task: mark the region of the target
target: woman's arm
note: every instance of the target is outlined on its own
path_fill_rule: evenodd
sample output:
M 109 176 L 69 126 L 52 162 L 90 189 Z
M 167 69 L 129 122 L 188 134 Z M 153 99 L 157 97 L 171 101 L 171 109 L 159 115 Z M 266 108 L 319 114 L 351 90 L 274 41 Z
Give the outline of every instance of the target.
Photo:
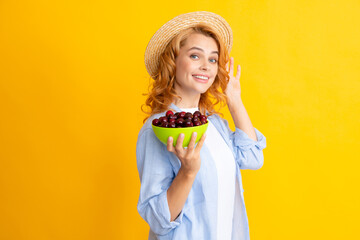
M 246 110 L 241 98 L 241 89 L 240 82 L 241 68 L 239 64 L 237 67 L 237 73 L 235 77 L 233 76 L 234 72 L 234 60 L 231 56 L 230 61 L 227 65 L 229 68 L 229 82 L 225 91 L 227 98 L 227 103 L 228 107 L 233 119 L 235 126 L 245 132 L 249 137 L 255 141 L 258 141 L 256 134 Z
M 170 222 L 171 214 L 168 207 L 167 194 L 167 190 L 171 185 L 176 176 L 170 163 L 166 148 L 164 148 L 164 144 L 159 141 L 151 128 L 147 128 L 144 130 L 142 129 L 139 134 L 136 149 L 137 166 L 140 179 L 140 193 L 137 208 L 140 215 L 149 225 L 152 232 L 158 235 L 167 235 L 182 223 L 182 214 L 174 221 Z
M 170 211 L 171 215 L 171 217 L 170 221 L 174 221 L 181 212 L 187 199 L 193 183 L 195 179 L 196 175 L 192 175 L 186 174 L 181 167 L 177 175 L 174 179 L 171 185 L 167 191 L 167 198 Z
M 180 213 L 188 197 L 189 193 L 191 189 L 196 176 L 200 168 L 201 164 L 200 151 L 206 138 L 206 134 L 203 134 L 201 138 L 196 147 L 195 146 L 196 134 L 198 133 L 193 133 L 189 144 L 187 148 L 183 148 L 184 135 L 180 134 L 177 140 L 175 148 L 173 145 L 173 138 L 169 137 L 167 144 L 168 151 L 174 153 L 179 159 L 181 163 L 181 166 L 177 174 L 167 192 L 168 203 L 171 217 L 171 221 L 175 220 Z
M 239 99 L 233 100 L 229 100 L 228 103 L 228 107 L 233 119 L 235 126 L 245 132 L 249 137 L 255 141 L 259 141 L 258 140 L 256 136 L 255 130 L 248 115 L 244 105 L 240 97 Z

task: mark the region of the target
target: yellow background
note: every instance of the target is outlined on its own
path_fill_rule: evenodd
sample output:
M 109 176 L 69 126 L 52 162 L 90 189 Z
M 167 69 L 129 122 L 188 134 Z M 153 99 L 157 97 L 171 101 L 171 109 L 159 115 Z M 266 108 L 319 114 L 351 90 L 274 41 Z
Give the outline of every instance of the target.
M 147 239 L 149 227 L 136 211 L 140 185 L 136 166 L 135 145 L 144 115 L 139 108 L 145 99 L 142 95 L 147 89 L 149 78 L 145 68 L 143 56 L 148 41 L 160 26 L 178 14 L 199 10 L 213 11 L 224 17 L 233 28 L 234 42 L 231 54 L 242 68 L 241 83 L 243 101 L 254 126 L 267 137 L 267 146 L 264 150 L 265 164 L 259 171 L 242 170 L 251 240 L 326 239 L 360 239 L 360 234 L 357 230 L 360 212 L 359 176 L 360 76 L 360 2 L 356 0 L 240 1 L 126 1 L 9 1 L 1 0 L 0 5 L 0 240 L 44 239 Z M 226 118 L 234 129 L 228 109 L 223 109 Z

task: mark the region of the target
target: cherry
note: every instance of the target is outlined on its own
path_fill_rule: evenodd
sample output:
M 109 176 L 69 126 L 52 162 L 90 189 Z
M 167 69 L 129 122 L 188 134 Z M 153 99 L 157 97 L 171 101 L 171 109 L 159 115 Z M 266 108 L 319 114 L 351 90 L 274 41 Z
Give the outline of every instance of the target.
M 187 112 L 184 117 L 186 119 L 187 118 L 188 119 L 192 119 L 193 117 L 192 113 L 188 112 Z
M 203 115 L 201 115 L 200 111 L 195 111 L 193 114 L 189 112 L 179 112 L 173 113 L 173 111 L 169 110 L 170 111 L 166 111 L 166 114 L 157 119 L 153 119 L 152 124 L 152 125 L 167 128 L 177 128 L 199 126 L 208 123 L 207 118 L 207 116 Z
M 175 122 L 171 122 L 168 124 L 168 128 L 175 128 L 176 126 Z
M 159 126 L 161 123 L 159 119 L 153 119 L 152 124 L 156 126 Z
M 162 122 L 160 126 L 160 127 L 164 127 L 167 128 L 169 124 L 168 122 Z
M 160 117 L 159 120 L 161 123 L 166 122 L 168 122 L 168 119 L 165 117 Z
M 169 115 L 174 115 L 174 113 L 170 110 L 166 112 L 166 117 L 169 117 Z
M 180 112 L 178 115 L 178 117 L 183 118 L 185 117 L 186 112 Z
M 207 118 L 205 115 L 200 115 L 199 119 L 202 121 L 205 120 L 206 122 Z
M 201 114 L 201 112 L 199 111 L 195 111 L 193 115 L 195 117 L 199 117 Z
M 192 127 L 193 125 L 192 121 L 190 120 L 192 119 L 185 119 L 183 125 L 183 127 Z
M 201 121 L 194 121 L 193 124 L 194 126 L 198 126 L 202 125 Z
M 184 119 L 183 118 L 179 118 L 174 122 L 178 125 L 182 125 L 184 121 Z
M 175 119 L 173 120 L 177 119 L 177 116 L 170 114 L 168 117 L 169 121 L 171 119 Z
M 195 121 L 199 121 L 201 120 L 197 117 L 193 117 L 192 121 L 195 122 Z

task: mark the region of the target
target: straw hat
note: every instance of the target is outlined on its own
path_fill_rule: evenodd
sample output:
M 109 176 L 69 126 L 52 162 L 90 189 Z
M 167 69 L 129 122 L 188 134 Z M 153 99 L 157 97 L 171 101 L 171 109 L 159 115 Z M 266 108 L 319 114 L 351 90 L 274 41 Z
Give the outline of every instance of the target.
M 166 23 L 159 29 L 155 33 L 150 40 L 146 48 L 145 55 L 145 63 L 147 71 L 153 79 L 154 78 L 159 64 L 159 60 L 160 56 L 163 52 L 168 44 L 176 34 L 183 30 L 196 25 L 200 23 L 204 23 L 209 26 L 213 28 L 219 35 L 228 48 L 228 52 L 230 53 L 232 46 L 233 39 L 232 32 L 231 28 L 224 18 L 214 13 L 205 11 L 197 11 L 179 15 L 175 17 Z

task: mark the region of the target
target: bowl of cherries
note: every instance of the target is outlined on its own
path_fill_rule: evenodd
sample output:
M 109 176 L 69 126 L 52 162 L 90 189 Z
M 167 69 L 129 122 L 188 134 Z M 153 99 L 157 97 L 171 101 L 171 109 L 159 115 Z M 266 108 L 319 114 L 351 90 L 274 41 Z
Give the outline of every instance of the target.
M 208 123 L 207 116 L 200 113 L 200 111 L 195 111 L 194 113 L 186 112 L 175 112 L 168 110 L 165 115 L 158 118 L 152 119 L 152 127 L 155 134 L 160 141 L 166 145 L 167 145 L 167 141 L 170 136 L 173 138 L 173 144 L 175 147 L 177 140 L 178 136 L 182 133 L 184 134 L 183 147 L 187 147 L 190 141 L 193 132 L 197 132 L 197 136 L 195 142 L 196 143 L 200 140 L 201 136 L 207 131 Z

